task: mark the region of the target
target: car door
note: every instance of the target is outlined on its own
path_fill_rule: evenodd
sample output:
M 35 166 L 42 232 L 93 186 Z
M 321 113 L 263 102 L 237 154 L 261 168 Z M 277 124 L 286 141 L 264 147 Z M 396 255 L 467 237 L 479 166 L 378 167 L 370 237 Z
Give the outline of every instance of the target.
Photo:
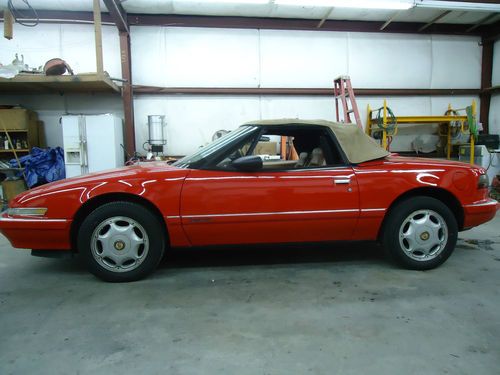
M 241 244 L 328 241 L 351 239 L 359 214 L 359 201 L 358 186 L 355 174 L 350 166 L 278 171 L 243 172 L 208 170 L 191 170 L 184 183 L 181 196 L 181 218 L 183 227 L 192 245 Z

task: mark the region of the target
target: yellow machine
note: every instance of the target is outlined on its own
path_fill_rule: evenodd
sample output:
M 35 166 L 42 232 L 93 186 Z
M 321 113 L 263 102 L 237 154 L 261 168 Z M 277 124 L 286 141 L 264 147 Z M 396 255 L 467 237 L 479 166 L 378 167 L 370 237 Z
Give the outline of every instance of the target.
M 366 133 L 371 136 L 377 130 L 382 132 L 382 147 L 388 151 L 390 142 L 397 133 L 399 124 L 442 124 L 446 126 L 446 130 L 447 146 L 447 158 L 450 159 L 452 146 L 451 142 L 452 136 L 452 128 L 459 128 L 461 133 L 469 134 L 471 148 L 470 163 L 473 164 L 474 160 L 474 144 L 477 133 L 476 108 L 476 104 L 474 100 L 471 106 L 459 109 L 453 109 L 450 104 L 444 116 L 395 116 L 387 105 L 387 101 L 385 99 L 383 106 L 373 111 L 368 104 L 367 112 Z M 373 112 L 378 111 L 379 116 L 373 118 Z M 459 112 L 466 112 L 463 115 Z M 374 125 L 379 129 L 374 129 Z M 382 116 L 379 115 L 382 111 Z

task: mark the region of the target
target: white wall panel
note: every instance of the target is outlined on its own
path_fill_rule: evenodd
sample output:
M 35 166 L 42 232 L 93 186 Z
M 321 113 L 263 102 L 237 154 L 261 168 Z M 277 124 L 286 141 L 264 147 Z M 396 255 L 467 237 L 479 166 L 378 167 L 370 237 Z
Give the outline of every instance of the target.
M 259 78 L 258 30 L 252 30 L 185 28 L 187 29 L 169 28 L 166 34 L 166 57 L 164 72 L 168 86 L 181 86 L 226 87 L 230 86 L 241 87 L 257 87 Z
M 391 34 L 295 31 L 255 30 L 189 28 L 132 27 L 132 44 L 134 79 L 137 84 L 161 86 L 244 87 L 314 87 L 331 87 L 332 79 L 342 74 L 351 74 L 354 87 L 367 88 L 476 88 L 480 86 L 481 49 L 477 37 L 459 37 Z
M 493 86 L 498 85 L 500 85 L 500 40 L 499 40 L 494 43 L 493 62 L 492 82 Z
M 319 97 L 312 97 L 306 96 L 302 97 L 278 96 L 267 97 L 261 97 L 261 119 L 298 118 L 303 119 L 319 119 L 334 120 L 335 116 L 335 110 L 333 98 Z
M 95 40 L 93 25 L 61 25 L 61 57 L 67 61 L 76 73 L 96 72 Z M 105 71 L 107 71 L 111 77 L 121 78 L 121 68 L 119 42 L 118 32 L 114 26 L 103 26 L 102 30 L 103 48 L 103 63 Z
M 131 27 L 131 47 L 132 75 L 134 84 L 138 85 L 161 86 L 167 86 L 165 67 L 166 56 L 165 45 L 165 36 L 166 28 L 158 27 Z
M 444 115 L 447 109 L 449 104 L 455 109 L 460 108 L 464 108 L 471 105 L 474 100 L 476 103 L 477 112 L 479 113 L 480 100 L 478 96 L 458 96 L 452 97 L 440 96 L 431 97 L 431 115 Z
M 7 65 L 11 63 L 14 58 L 15 53 L 19 53 L 19 59 L 23 54 L 25 63 L 32 67 L 43 66 L 47 60 L 55 57 L 59 57 L 62 53 L 61 44 L 61 25 L 50 24 L 41 24 L 36 27 L 36 32 L 31 28 L 22 26 L 16 23 L 14 26 L 14 37 L 10 41 L 4 38 L 0 38 L 0 63 Z M 3 29 L 3 23 L 0 24 Z
M 102 32 L 103 52 L 103 62 L 104 70 L 107 71 L 112 78 L 122 78 L 121 61 L 121 57 L 119 35 L 117 28 L 114 26 L 103 26 Z M 90 31 L 90 33 L 94 34 L 93 26 Z M 92 43 L 90 49 L 95 49 Z
M 349 71 L 354 87 L 363 88 L 429 88 L 431 67 L 431 42 L 429 37 L 423 36 L 396 34 L 354 33 L 349 33 L 348 55 Z
M 47 60 L 58 57 L 67 61 L 75 73 L 96 72 L 94 29 L 92 25 L 74 25 L 40 24 L 33 28 L 25 27 L 14 24 L 14 38 L 10 41 L 4 38 L 0 38 L 0 62 L 5 65 L 11 64 L 15 54 L 24 55 L 25 61 L 31 68 L 44 65 Z M 103 51 L 104 69 L 113 77 L 121 78 L 121 66 L 118 33 L 115 26 L 103 26 Z
M 257 87 L 259 80 L 258 30 L 184 28 L 132 27 L 132 54 L 134 83 L 141 85 L 166 86 L 237 87 Z
M 141 96 L 135 98 L 135 104 L 136 142 L 138 150 L 142 150 L 142 145 L 148 139 L 147 120 L 147 115 L 165 115 L 167 123 L 166 133 L 167 137 L 167 154 L 172 155 L 185 155 L 194 151 L 199 147 L 210 142 L 215 131 L 223 129 L 231 130 L 248 121 L 260 118 L 259 97 L 242 97 L 164 96 L 160 97 L 152 96 Z
M 347 33 L 332 32 L 294 31 L 260 30 L 260 37 L 260 82 L 262 87 L 333 87 L 332 80 L 340 75 L 345 75 L 348 70 L 347 37 Z
M 500 134 L 500 94 L 494 94 L 491 99 L 490 107 L 489 120 L 489 130 L 490 134 Z
M 436 36 L 435 34 L 432 38 L 432 75 L 431 88 L 480 88 L 481 70 L 481 57 L 482 49 L 478 44 L 480 39 L 476 37 Z

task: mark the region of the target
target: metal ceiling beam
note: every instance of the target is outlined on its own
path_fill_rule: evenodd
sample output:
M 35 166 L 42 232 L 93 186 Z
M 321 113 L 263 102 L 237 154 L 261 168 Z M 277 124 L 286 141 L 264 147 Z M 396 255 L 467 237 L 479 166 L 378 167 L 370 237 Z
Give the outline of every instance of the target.
M 370 32 L 380 32 L 380 21 L 362 21 L 326 20 L 321 28 L 317 28 L 319 21 L 312 19 L 290 19 L 268 18 L 242 17 L 200 16 L 172 15 L 128 14 L 128 24 L 136 26 L 160 26 L 183 27 L 232 28 L 255 29 L 301 30 L 333 31 Z M 496 38 L 500 33 L 500 29 L 489 24 L 481 25 L 471 32 L 465 31 L 473 25 L 467 24 L 452 24 L 440 23 L 426 29 L 424 33 L 432 34 L 459 35 L 473 35 L 484 36 L 488 38 Z M 76 23 L 93 24 L 92 12 L 56 11 L 39 10 L 40 22 L 47 23 Z M 416 22 L 391 22 L 382 32 L 415 34 L 425 24 Z M 114 21 L 111 15 L 107 13 L 102 13 L 102 25 L 113 25 Z M 3 19 L 3 12 L 0 11 L 0 18 Z
M 393 22 L 396 17 L 401 13 L 401 11 L 397 11 L 381 26 L 379 30 L 382 31 L 392 22 Z
M 164 87 L 133 85 L 134 94 L 153 95 L 258 95 L 302 96 L 333 96 L 333 88 L 246 88 L 224 87 Z M 429 96 L 480 95 L 481 89 L 390 89 L 369 88 L 365 89 L 354 89 L 355 96 Z
M 103 1 L 119 31 L 129 33 L 129 27 L 127 21 L 127 14 L 119 0 L 103 0 Z
M 451 0 L 455 2 L 473 3 L 483 3 L 498 4 L 498 0 Z
M 500 40 L 500 21 L 495 22 L 495 23 L 487 25 L 486 28 L 487 32 L 483 33 L 483 40 L 486 41 L 491 41 L 496 42 L 494 41 Z
M 485 24 L 489 21 L 495 18 L 500 14 L 497 13 L 493 13 L 485 17 L 480 20 L 474 25 L 467 29 L 466 32 L 470 32 L 476 29 L 480 26 Z
M 434 18 L 428 23 L 424 25 L 418 29 L 418 32 L 421 32 L 428 28 L 432 25 L 446 16 L 452 12 L 451 10 L 448 10 L 443 12 Z
M 81 11 L 69 11 L 47 10 L 37 10 L 41 23 L 61 23 L 65 24 L 70 23 L 93 24 L 94 22 L 93 12 Z M 102 13 L 101 20 L 103 25 L 113 25 L 114 23 L 112 18 L 109 13 Z M 0 11 L 0 17 L 3 21 L 3 11 Z
M 172 15 L 129 14 L 129 26 L 154 26 L 187 27 L 226 28 L 255 29 L 296 30 L 336 31 L 359 32 L 380 32 L 380 21 L 358 21 L 336 20 L 326 20 L 321 28 L 317 28 L 317 20 L 303 19 L 290 19 L 242 17 L 198 16 Z M 455 35 L 471 35 L 464 30 L 472 25 L 440 23 L 433 25 L 432 29 L 424 32 L 429 33 Z M 418 33 L 418 29 L 422 27 L 423 23 L 413 22 L 393 22 L 383 31 L 394 33 Z M 482 26 L 472 33 L 474 35 L 482 35 Z
M 334 7 L 331 7 L 326 13 L 325 15 L 320 21 L 317 26 L 318 29 L 321 28 L 333 11 L 334 9 Z

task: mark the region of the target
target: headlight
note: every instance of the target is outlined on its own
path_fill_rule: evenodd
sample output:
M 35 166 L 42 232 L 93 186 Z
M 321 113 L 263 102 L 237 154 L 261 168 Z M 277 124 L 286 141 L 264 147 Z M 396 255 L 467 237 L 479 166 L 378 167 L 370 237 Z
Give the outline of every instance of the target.
M 480 175 L 478 181 L 478 186 L 477 184 L 478 189 L 487 188 L 489 187 L 489 179 L 487 174 L 482 174 L 484 175 Z
M 6 213 L 10 216 L 43 216 L 47 212 L 47 208 L 9 208 Z

